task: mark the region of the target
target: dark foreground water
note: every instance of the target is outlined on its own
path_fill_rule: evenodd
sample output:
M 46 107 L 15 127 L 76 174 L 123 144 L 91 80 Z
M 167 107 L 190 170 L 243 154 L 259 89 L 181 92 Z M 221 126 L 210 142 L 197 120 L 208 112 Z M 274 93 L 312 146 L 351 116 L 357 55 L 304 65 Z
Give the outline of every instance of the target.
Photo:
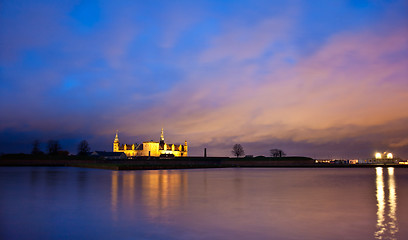
M 187 170 L 118 171 L 54 167 L 1 167 L 0 172 L 0 239 L 408 239 L 408 169 L 381 168 L 363 169 L 287 169 L 281 168 L 259 169 L 209 169 Z

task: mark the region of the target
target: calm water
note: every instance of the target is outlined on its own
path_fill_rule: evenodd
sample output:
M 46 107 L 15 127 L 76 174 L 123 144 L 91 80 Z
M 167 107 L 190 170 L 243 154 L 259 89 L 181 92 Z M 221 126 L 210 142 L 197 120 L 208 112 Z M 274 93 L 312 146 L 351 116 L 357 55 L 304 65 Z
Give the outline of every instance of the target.
M 74 168 L 43 167 L 2 167 L 0 171 L 0 239 L 267 239 L 408 239 L 408 169 L 381 168 L 373 169 L 286 169 L 282 168 L 262 169 L 209 169 L 187 170 L 137 171 L 116 171 Z

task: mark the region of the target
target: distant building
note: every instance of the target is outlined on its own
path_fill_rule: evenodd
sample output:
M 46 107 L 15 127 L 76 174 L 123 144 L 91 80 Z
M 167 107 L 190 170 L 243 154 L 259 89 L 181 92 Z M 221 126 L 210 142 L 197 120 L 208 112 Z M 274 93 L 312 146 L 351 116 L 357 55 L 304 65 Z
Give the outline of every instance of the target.
M 100 157 L 106 159 L 127 159 L 127 157 L 125 153 L 119 152 L 111 152 L 99 151 L 95 151 L 91 153 L 91 156 Z
M 164 134 L 162 128 L 161 133 L 160 141 L 158 142 L 150 141 L 146 141 L 140 144 L 120 144 L 117 131 L 113 144 L 113 152 L 121 152 L 125 153 L 128 157 L 141 156 L 153 156 L 158 157 L 162 155 L 167 156 L 173 155 L 176 157 L 186 157 L 188 152 L 187 140 L 184 145 L 166 144 L 164 141 Z
M 315 163 L 323 163 L 327 164 L 332 163 L 330 162 L 334 160 L 329 159 L 315 159 Z
M 370 159 L 359 160 L 359 163 L 362 164 L 398 164 L 399 160 L 396 158 L 395 158 L 393 154 L 389 152 L 385 152 L 383 153 L 377 152 L 376 154 L 375 152 L 375 157 Z

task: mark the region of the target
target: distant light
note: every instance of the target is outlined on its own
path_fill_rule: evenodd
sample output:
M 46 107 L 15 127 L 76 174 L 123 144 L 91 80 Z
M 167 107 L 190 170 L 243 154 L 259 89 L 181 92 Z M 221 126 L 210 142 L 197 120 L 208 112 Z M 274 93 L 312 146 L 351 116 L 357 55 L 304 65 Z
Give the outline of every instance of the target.
M 392 159 L 393 158 L 393 154 L 392 153 L 388 153 L 387 156 L 388 159 Z
M 376 154 L 375 152 L 375 158 L 377 159 L 381 159 L 382 157 L 381 153 L 377 152 Z

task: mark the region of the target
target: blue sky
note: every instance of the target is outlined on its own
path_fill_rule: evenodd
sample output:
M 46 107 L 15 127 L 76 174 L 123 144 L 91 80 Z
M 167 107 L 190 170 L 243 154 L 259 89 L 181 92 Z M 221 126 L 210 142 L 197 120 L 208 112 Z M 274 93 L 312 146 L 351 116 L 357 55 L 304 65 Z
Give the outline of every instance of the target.
M 191 155 L 200 155 L 206 146 L 210 155 L 229 156 L 232 144 L 241 143 L 248 154 L 267 155 L 270 148 L 281 148 L 291 155 L 304 155 L 314 157 L 370 157 L 374 151 L 393 151 L 401 157 L 408 158 L 408 113 L 406 109 L 408 98 L 408 1 L 142 1 L 38 1 L 3 1 L 0 11 L 0 152 L 30 152 L 33 139 L 38 139 L 44 143 L 50 139 L 58 139 L 64 148 L 75 154 L 77 143 L 86 138 L 94 150 L 110 150 L 116 128 L 120 131 L 121 143 L 134 143 L 152 139 L 158 141 L 161 127 L 165 128 L 166 140 L 172 143 L 182 143 L 188 139 Z

